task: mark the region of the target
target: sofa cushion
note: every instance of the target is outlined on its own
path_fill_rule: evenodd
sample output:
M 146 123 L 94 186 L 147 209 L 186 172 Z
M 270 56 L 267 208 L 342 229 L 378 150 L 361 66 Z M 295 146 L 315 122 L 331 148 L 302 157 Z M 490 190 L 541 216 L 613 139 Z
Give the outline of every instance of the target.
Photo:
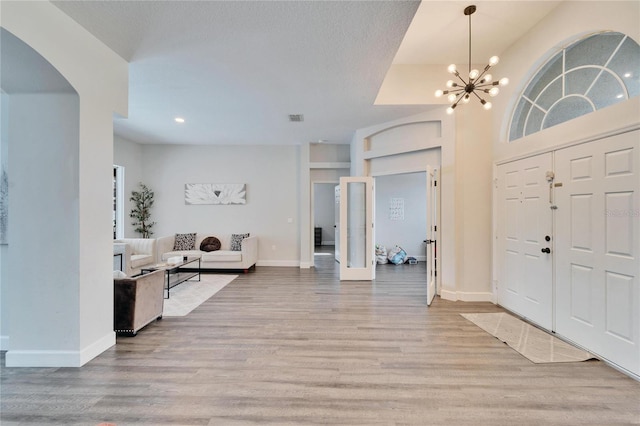
M 248 233 L 244 234 L 233 234 L 231 235 L 231 239 L 230 250 L 233 251 L 241 251 L 242 245 L 242 240 L 250 236 L 250 235 L 251 234 Z
M 195 250 L 196 233 L 188 233 L 184 234 L 176 234 L 174 244 L 173 250 L 176 251 L 191 250 Z
M 198 250 L 185 250 L 181 251 L 173 251 L 165 253 L 162 254 L 162 261 L 165 262 L 170 258 L 172 257 L 179 256 L 184 257 L 182 256 L 187 256 L 190 258 L 196 257 L 200 258 L 203 253 L 202 251 Z
M 155 240 L 151 239 L 145 239 L 139 238 L 141 239 L 130 239 L 126 242 L 132 247 L 132 254 L 136 255 L 141 254 L 148 255 L 152 254 L 155 250 Z
M 212 237 L 206 237 L 202 242 L 200 245 L 200 249 L 201 251 L 210 252 L 218 250 L 220 250 L 221 246 L 221 243 L 219 239 L 211 236 Z
M 131 262 L 131 268 L 137 268 L 151 264 L 154 260 L 154 257 L 152 255 L 138 254 L 134 254 L 136 255 L 132 255 L 130 260 Z
M 241 252 L 237 251 L 223 250 L 219 250 L 213 252 L 203 253 L 201 259 L 202 262 L 237 262 L 242 261 L 242 256 Z

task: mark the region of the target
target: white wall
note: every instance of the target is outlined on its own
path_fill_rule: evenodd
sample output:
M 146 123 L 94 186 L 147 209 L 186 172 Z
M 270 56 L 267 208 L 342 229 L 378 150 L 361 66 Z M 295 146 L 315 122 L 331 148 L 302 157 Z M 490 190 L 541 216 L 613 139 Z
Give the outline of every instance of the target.
M 76 94 L 18 94 L 10 96 L 9 105 L 12 119 L 9 126 L 9 155 L 12 164 L 28 164 L 30 167 L 12 167 L 9 179 L 12 196 L 9 206 L 10 226 L 8 258 L 8 283 L 10 338 L 10 355 L 14 349 L 26 351 L 45 348 L 49 351 L 72 351 L 80 345 L 80 325 L 78 321 L 78 309 L 80 293 L 78 265 L 80 261 L 78 194 L 79 190 L 78 171 L 79 156 L 78 143 L 79 100 Z
M 59 134 L 76 132 L 76 153 L 57 163 L 58 173 L 72 173 L 76 190 L 74 199 L 61 197 L 68 202 L 55 208 L 69 210 L 63 219 L 57 212 L 50 216 L 46 203 L 38 203 L 39 217 L 37 223 L 52 229 L 67 229 L 68 217 L 77 214 L 76 242 L 63 237 L 55 248 L 58 253 L 69 253 L 71 262 L 67 261 L 64 273 L 56 266 L 52 266 L 55 273 L 47 274 L 51 287 L 59 291 L 56 299 L 61 315 L 72 324 L 56 323 L 51 316 L 51 308 L 41 310 L 28 308 L 44 306 L 49 296 L 48 292 L 32 292 L 29 287 L 11 286 L 8 304 L 17 311 L 29 312 L 32 317 L 29 323 L 15 322 L 12 315 L 6 366 L 81 366 L 114 344 L 113 320 L 112 247 L 111 205 L 113 152 L 113 113 L 126 117 L 128 102 L 128 64 L 69 17 L 48 2 L 1 2 L 1 25 L 39 54 L 69 82 L 81 100 L 75 120 L 63 120 L 52 124 Z M 33 250 L 26 256 L 13 256 L 10 236 L 8 255 L 12 260 L 11 267 L 17 270 L 29 270 L 32 265 Z M 11 156 L 12 139 L 10 131 L 9 166 L 12 170 L 34 167 L 32 161 Z M 48 139 L 40 137 L 39 142 L 43 146 L 34 151 L 44 153 L 56 146 L 46 146 Z M 48 329 L 31 327 L 31 322 L 47 325 Z M 18 277 L 9 270 L 9 280 Z M 68 141 L 60 141 L 62 151 Z M 70 341 L 66 336 L 76 331 Z M 74 166 L 68 161 L 77 158 Z M 10 220 L 10 235 L 14 228 Z M 52 152 L 52 158 L 59 158 L 56 153 Z M 55 188 L 51 196 L 58 195 Z M 46 166 L 41 173 L 49 172 Z M 31 122 L 35 128 L 40 124 Z
M 131 194 L 133 190 L 139 190 L 138 184 L 143 181 L 142 174 L 143 153 L 141 144 L 139 144 L 114 135 L 114 165 L 116 165 L 124 167 L 124 187 L 123 191 L 124 195 L 124 238 L 139 238 L 140 234 L 136 233 L 129 214 L 132 210 L 133 204 L 130 200 Z
M 478 102 L 471 102 L 456 109 L 456 192 L 455 205 L 456 243 L 456 256 L 455 260 L 457 281 L 458 285 L 457 290 L 463 300 L 492 300 L 492 171 L 492 138 L 489 115 Z
M 375 226 L 376 244 L 382 244 L 389 250 L 397 244 L 407 252 L 408 256 L 412 256 L 421 261 L 425 261 L 425 246 L 423 242 L 427 235 L 426 222 L 426 211 L 427 207 L 426 192 L 426 172 L 381 176 L 375 178 L 376 203 L 375 210 Z M 392 220 L 389 213 L 390 202 L 391 198 L 402 198 L 404 203 L 404 218 L 400 220 Z
M 335 221 L 335 188 L 336 184 L 330 183 L 316 183 L 313 188 L 314 200 L 314 227 L 320 227 L 322 230 L 322 234 L 321 245 L 333 245 L 335 242 L 335 233 L 334 229 Z
M 312 163 L 350 162 L 350 146 L 343 144 L 310 144 L 309 149 L 309 161 Z
M 0 247 L 0 350 L 8 350 L 9 329 L 8 320 L 9 322 L 8 309 L 8 283 L 7 254 L 8 248 L 6 244 L 1 244 Z M 0 165 L 0 172 L 4 169 L 8 174 L 8 138 L 9 116 L 9 96 L 3 92 L 0 92 Z
M 155 193 L 155 202 L 152 212 L 156 237 L 186 232 L 201 232 L 213 235 L 248 232 L 259 237 L 258 266 L 299 266 L 298 197 L 299 187 L 297 178 L 298 162 L 298 151 L 296 147 L 286 146 L 201 146 L 143 145 L 143 180 Z M 184 185 L 188 183 L 242 183 L 246 185 L 246 205 L 185 205 Z

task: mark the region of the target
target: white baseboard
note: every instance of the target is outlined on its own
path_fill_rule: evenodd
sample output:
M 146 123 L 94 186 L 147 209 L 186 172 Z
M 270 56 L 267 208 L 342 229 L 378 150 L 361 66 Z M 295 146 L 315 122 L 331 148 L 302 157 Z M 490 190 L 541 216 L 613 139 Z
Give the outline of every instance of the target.
M 457 292 L 444 289 L 440 289 L 440 297 L 445 300 L 454 301 L 458 301 Z
M 468 302 L 493 302 L 493 294 L 490 292 L 458 292 L 458 300 Z
M 299 265 L 300 268 L 303 269 L 310 269 L 312 265 L 312 262 L 300 262 Z
M 287 267 L 297 267 L 301 265 L 301 262 L 294 260 L 259 260 L 256 264 L 257 267 L 262 266 Z
M 0 351 L 7 351 L 9 348 L 9 336 L 1 335 L 0 338 Z
M 9 350 L 6 354 L 6 360 L 5 362 L 7 367 L 80 367 L 111 347 L 115 344 L 115 333 L 110 331 L 107 335 L 83 349 L 78 351 L 34 350 Z
M 115 332 L 111 331 L 105 335 L 105 336 L 81 350 L 80 353 L 80 358 L 81 366 L 85 364 L 108 349 L 116 344 L 116 336 Z
M 494 299 L 493 293 L 489 292 L 469 292 L 453 291 L 442 289 L 440 294 L 441 298 L 451 301 L 478 302 L 489 302 L 493 303 Z

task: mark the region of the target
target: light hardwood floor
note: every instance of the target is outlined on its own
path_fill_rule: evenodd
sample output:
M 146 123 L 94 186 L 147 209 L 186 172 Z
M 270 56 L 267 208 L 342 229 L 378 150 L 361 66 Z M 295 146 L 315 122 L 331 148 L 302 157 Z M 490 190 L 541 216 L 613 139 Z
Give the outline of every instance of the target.
M 424 265 L 379 266 L 375 282 L 340 282 L 331 256 L 318 256 L 319 268 L 311 269 L 257 267 L 255 272 L 242 275 L 186 317 L 166 318 L 143 329 L 135 338 L 118 338 L 117 345 L 81 368 L 1 368 L 1 425 L 94 425 L 106 421 L 121 425 L 238 425 L 265 424 L 300 425 L 640 425 L 640 384 L 599 361 L 563 364 L 535 365 L 458 314 L 466 312 L 501 312 L 500 308 L 489 303 L 455 303 L 436 299 L 431 307 L 425 306 Z

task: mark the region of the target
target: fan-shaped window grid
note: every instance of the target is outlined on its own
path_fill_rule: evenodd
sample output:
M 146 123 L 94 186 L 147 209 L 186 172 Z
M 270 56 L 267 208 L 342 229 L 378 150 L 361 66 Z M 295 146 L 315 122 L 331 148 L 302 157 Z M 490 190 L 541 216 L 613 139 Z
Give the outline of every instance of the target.
M 509 142 L 517 139 L 639 95 L 640 91 L 640 45 L 626 35 L 615 32 L 603 32 L 581 39 L 566 47 L 544 64 L 527 85 L 515 107 L 510 126 Z

